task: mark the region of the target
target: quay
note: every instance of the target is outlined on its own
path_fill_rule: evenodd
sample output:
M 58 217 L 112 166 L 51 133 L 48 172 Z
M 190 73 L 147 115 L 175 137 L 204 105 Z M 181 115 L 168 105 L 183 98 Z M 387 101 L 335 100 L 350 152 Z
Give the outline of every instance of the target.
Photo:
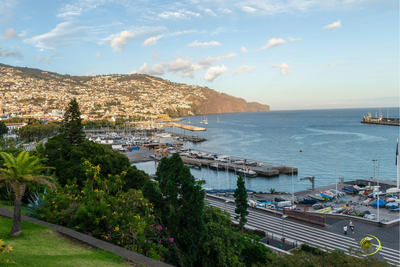
M 260 163 L 261 166 L 248 166 L 243 164 L 225 163 L 220 162 L 215 160 L 204 159 L 198 158 L 190 158 L 186 156 L 181 156 L 182 161 L 187 165 L 195 166 L 200 168 L 204 167 L 209 168 L 211 164 L 216 163 L 226 171 L 236 172 L 236 170 L 245 167 L 247 167 L 256 172 L 258 176 L 262 176 L 266 177 L 277 176 L 280 174 L 291 174 L 293 168 L 293 173 L 297 173 L 299 169 L 292 167 L 286 166 L 264 162 L 257 161 L 251 160 L 246 160 L 249 161 Z M 151 155 L 154 160 L 160 161 L 162 158 Z M 230 160 L 237 160 L 240 158 L 234 157 L 230 157 Z M 210 154 L 219 155 L 214 153 L 198 151 Z
M 165 127 L 173 127 L 180 128 L 185 130 L 194 131 L 206 131 L 206 128 L 194 126 L 184 124 L 174 123 L 167 123 L 162 125 Z
M 365 117 L 364 115 L 362 122 L 361 120 L 361 123 L 368 124 L 386 125 L 395 126 L 400 126 L 400 119 L 398 118 L 392 118 L 374 117 L 369 116 Z
M 179 137 L 179 140 L 185 141 L 189 141 L 195 143 L 206 141 L 206 139 L 202 137 L 196 135 L 192 135 L 180 134 L 168 131 L 164 131 L 164 132 L 169 133 L 173 136 L 175 137 Z

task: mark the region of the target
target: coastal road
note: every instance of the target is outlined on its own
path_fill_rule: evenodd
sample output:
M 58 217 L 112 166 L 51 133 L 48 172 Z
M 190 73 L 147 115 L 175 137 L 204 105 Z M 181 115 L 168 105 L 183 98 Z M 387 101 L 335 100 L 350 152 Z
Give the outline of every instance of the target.
M 331 220 L 327 221 L 328 225 L 324 227 L 318 226 L 287 218 L 286 218 L 283 225 L 285 238 L 309 244 L 314 246 L 331 250 L 338 249 L 346 251 L 350 247 L 357 248 L 360 241 L 367 234 L 371 234 L 377 237 L 382 243 L 382 249 L 375 255 L 380 260 L 384 260 L 391 264 L 400 266 L 399 235 L 399 226 L 385 228 L 381 228 L 358 222 L 354 222 L 355 226 L 355 235 L 348 231 L 347 237 L 343 235 L 343 224 L 348 224 L 348 220 Z M 282 217 L 269 212 L 249 208 L 248 220 L 246 225 L 275 234 L 282 237 Z M 205 197 L 210 206 L 218 207 L 225 211 L 225 201 L 210 197 Z M 236 216 L 235 211 L 235 202 L 230 202 L 226 204 L 226 209 L 233 217 Z

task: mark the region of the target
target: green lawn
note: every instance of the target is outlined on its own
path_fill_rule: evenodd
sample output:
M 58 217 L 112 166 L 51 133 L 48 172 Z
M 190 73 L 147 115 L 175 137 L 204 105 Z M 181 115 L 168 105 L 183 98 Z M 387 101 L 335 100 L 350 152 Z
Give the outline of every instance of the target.
M 75 242 L 61 236 L 53 229 L 35 224 L 22 222 L 22 233 L 16 237 L 8 236 L 12 225 L 12 220 L 4 217 L 0 217 L 0 238 L 4 241 L 6 245 L 10 245 L 14 248 L 11 253 L 3 255 L 2 259 L 8 259 L 14 261 L 17 266 L 38 266 L 42 267 L 51 266 L 69 266 L 73 267 L 78 266 L 91 266 L 95 267 L 110 266 L 140 266 L 138 265 L 124 262 L 123 258 L 110 252 L 95 249 L 83 244 Z
M 3 207 L 10 210 L 14 210 L 14 206 L 12 206 L 8 205 L 6 201 L 4 200 L 0 200 L 0 207 Z M 26 215 L 26 212 L 24 211 L 24 207 L 28 207 L 27 206 L 26 204 L 22 204 L 21 210 L 21 214 Z

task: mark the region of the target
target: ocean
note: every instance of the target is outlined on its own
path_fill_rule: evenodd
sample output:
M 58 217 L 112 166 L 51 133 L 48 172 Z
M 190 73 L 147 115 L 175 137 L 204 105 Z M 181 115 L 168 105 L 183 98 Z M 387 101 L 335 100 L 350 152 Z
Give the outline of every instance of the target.
M 370 112 L 374 115 L 380 112 L 385 118 L 389 111 L 389 117 L 399 117 L 399 108 L 384 108 L 380 110 L 376 108 L 360 109 L 300 110 L 206 115 L 209 124 L 205 125 L 200 123 L 204 116 L 190 116 L 191 125 L 205 127 L 206 132 L 195 132 L 185 131 L 186 135 L 197 135 L 208 140 L 198 144 L 185 142 L 185 147 L 259 161 L 297 167 L 299 172 L 293 176 L 295 192 L 311 188 L 311 181 L 299 179 L 308 176 L 315 176 L 315 187 L 334 184 L 337 176 L 338 182 L 342 176 L 345 181 L 375 177 L 381 179 L 394 181 L 397 179 L 395 162 L 396 142 L 399 137 L 399 126 L 373 125 L 363 124 L 359 122 Z M 190 169 L 195 178 L 202 178 L 206 180 L 205 188 L 236 188 L 237 175 L 231 172 L 208 170 L 204 168 L 200 170 Z M 246 178 L 246 188 L 264 192 L 272 188 L 278 191 L 292 192 L 292 175 L 281 175 L 272 177 Z M 138 168 L 150 173 L 155 173 L 157 163 L 148 162 L 135 164 Z M 181 133 L 185 133 L 182 129 L 171 128 L 165 130 Z M 190 117 L 185 117 L 184 124 L 188 124 Z

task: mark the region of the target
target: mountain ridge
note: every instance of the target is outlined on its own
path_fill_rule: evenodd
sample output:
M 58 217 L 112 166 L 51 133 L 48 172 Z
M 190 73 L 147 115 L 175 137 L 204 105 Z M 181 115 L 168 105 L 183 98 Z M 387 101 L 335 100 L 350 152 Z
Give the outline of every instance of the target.
M 248 102 L 241 98 L 218 92 L 205 86 L 190 85 L 172 82 L 162 78 L 144 74 L 116 74 L 89 76 L 74 76 L 32 68 L 11 66 L 0 63 L 0 90 L 6 92 L 30 89 L 34 92 L 26 95 L 34 95 L 24 101 L 31 103 L 33 99 L 37 103 L 40 98 L 43 106 L 59 101 L 64 102 L 73 97 L 77 97 L 78 101 L 82 99 L 88 99 L 98 94 L 106 95 L 104 102 L 97 99 L 93 100 L 94 105 L 85 105 L 84 111 L 95 112 L 102 110 L 111 112 L 114 108 L 122 105 L 122 111 L 132 106 L 132 112 L 147 114 L 167 114 L 172 117 L 181 116 L 226 113 L 253 112 L 270 111 L 270 106 L 256 102 Z M 52 94 L 62 94 L 49 99 L 39 95 L 41 90 L 52 90 Z

